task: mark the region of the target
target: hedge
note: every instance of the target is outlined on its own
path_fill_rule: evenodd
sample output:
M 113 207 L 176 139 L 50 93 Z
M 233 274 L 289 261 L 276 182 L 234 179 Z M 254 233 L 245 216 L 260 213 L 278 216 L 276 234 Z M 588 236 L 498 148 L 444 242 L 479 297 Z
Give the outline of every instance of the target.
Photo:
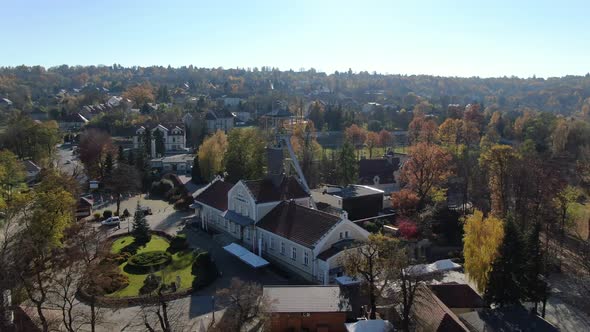
M 132 256 L 128 261 L 126 268 L 132 270 L 136 270 L 129 272 L 136 273 L 140 273 L 150 271 L 155 271 L 161 268 L 170 263 L 171 259 L 171 255 L 164 251 L 149 251 Z

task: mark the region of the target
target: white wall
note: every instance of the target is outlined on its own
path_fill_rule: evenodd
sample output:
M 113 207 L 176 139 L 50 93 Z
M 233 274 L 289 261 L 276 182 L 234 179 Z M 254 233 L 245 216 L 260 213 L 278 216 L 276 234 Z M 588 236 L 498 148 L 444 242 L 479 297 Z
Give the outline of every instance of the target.
M 258 228 L 257 232 L 257 236 L 263 236 L 263 241 L 266 242 L 266 251 L 263 250 L 263 257 L 267 258 L 272 261 L 279 264 L 300 276 L 311 281 L 313 278 L 313 270 L 314 258 L 312 249 L 301 245 L 272 233 L 262 229 Z M 291 258 L 292 248 L 296 248 L 296 259 L 294 260 Z M 285 243 L 285 253 L 281 255 L 281 242 Z M 307 266 L 304 263 L 305 252 L 307 252 L 309 258 Z M 274 239 L 274 248 L 272 251 L 270 246 L 271 238 Z

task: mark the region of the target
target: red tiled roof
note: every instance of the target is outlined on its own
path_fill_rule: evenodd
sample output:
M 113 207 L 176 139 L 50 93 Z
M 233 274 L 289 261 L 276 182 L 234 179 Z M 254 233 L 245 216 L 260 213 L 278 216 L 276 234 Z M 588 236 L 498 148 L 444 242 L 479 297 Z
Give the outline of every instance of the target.
M 340 217 L 328 214 L 323 212 L 298 205 L 293 201 L 284 201 L 280 203 L 265 216 L 261 219 L 257 225 L 258 227 L 300 244 L 311 248 L 335 225 L 339 222 Z
M 227 210 L 228 203 L 228 199 L 227 195 L 229 191 L 234 185 L 220 180 L 213 183 L 197 196 L 195 197 L 195 201 L 205 204 L 221 211 Z
M 303 188 L 299 182 L 295 177 L 292 176 L 288 177 L 284 177 L 280 184 L 276 187 L 271 179 L 267 178 L 259 180 L 244 181 L 245 184 L 254 197 L 256 203 L 260 203 L 273 202 L 283 200 L 295 199 L 309 197 L 309 195 Z
M 482 308 L 486 306 L 483 300 L 469 285 L 465 284 L 450 283 L 448 284 L 430 285 L 429 287 L 436 296 L 449 308 Z

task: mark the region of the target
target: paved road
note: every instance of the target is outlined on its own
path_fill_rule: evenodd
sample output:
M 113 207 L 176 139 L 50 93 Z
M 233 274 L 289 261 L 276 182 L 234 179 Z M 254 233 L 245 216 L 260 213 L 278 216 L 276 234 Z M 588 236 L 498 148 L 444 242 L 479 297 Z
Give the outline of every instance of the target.
M 71 145 L 67 144 L 63 144 L 58 146 L 57 153 L 57 157 L 56 164 L 57 168 L 69 175 L 74 175 L 79 182 L 84 185 L 86 184 L 87 178 L 84 171 L 83 166 L 77 157 L 73 155 L 73 151 L 71 149 Z

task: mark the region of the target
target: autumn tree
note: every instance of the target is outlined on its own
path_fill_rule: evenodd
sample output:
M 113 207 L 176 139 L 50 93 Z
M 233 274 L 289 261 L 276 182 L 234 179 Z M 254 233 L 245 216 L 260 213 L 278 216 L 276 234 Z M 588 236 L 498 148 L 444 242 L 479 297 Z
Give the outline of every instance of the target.
M 486 169 L 488 176 L 491 200 L 492 213 L 501 218 L 505 217 L 510 206 L 511 192 L 510 187 L 511 173 L 514 169 L 514 164 L 518 157 L 517 153 L 509 145 L 494 145 L 488 150 L 483 152 L 480 158 L 480 164 L 482 168 Z
M 112 142 L 111 136 L 107 133 L 96 129 L 88 129 L 81 134 L 79 146 L 79 157 L 82 163 L 83 163 L 88 174 L 92 178 L 97 178 L 103 180 L 105 173 L 107 155 L 112 154 L 116 152 Z
M 393 146 L 394 144 L 394 140 L 393 136 L 389 131 L 382 129 L 379 133 L 379 138 L 378 143 L 379 141 L 379 146 L 383 148 L 387 148 Z
M 350 141 L 356 149 L 360 148 L 364 145 L 367 138 L 367 132 L 364 128 L 360 127 L 355 124 L 352 124 L 351 126 L 345 129 L 345 139 Z
M 265 145 L 265 141 L 260 131 L 253 129 L 232 129 L 227 137 L 227 149 L 224 156 L 223 162 L 227 175 L 228 181 L 236 183 L 240 180 L 248 180 L 261 178 L 263 174 L 266 158 Z
M 221 320 L 214 327 L 213 331 L 241 331 L 253 324 L 263 326 L 268 318 L 268 314 L 271 304 L 270 300 L 263 295 L 261 285 L 251 282 L 245 282 L 237 278 L 233 278 L 228 288 L 217 291 L 216 296 L 219 300 L 219 303 L 226 307 L 226 311 Z
M 408 138 L 411 144 L 413 145 L 421 142 L 430 144 L 435 142 L 437 131 L 437 125 L 435 121 L 431 118 L 427 117 L 422 114 L 416 114 L 413 119 L 410 123 L 408 127 Z
M 22 223 L 22 227 L 18 237 L 21 254 L 16 257 L 21 271 L 18 277 L 27 297 L 36 309 L 43 331 L 50 331 L 49 322 L 43 309 L 49 297 L 49 286 L 52 280 L 52 273 L 55 269 L 52 252 L 56 249 L 61 247 L 65 229 L 73 222 L 75 202 L 73 196 L 58 183 L 48 183 L 52 178 L 43 178 L 41 184 L 32 197 L 32 203 L 30 216 L 25 217 Z
M 379 134 L 375 132 L 370 131 L 367 135 L 366 144 L 369 151 L 369 158 L 372 158 L 373 153 L 373 149 L 379 145 Z
M 110 175 L 105 178 L 104 182 L 105 188 L 109 190 L 115 197 L 116 201 L 116 210 L 115 215 L 119 215 L 120 209 L 121 198 L 123 194 L 135 192 L 141 190 L 141 177 L 137 169 L 132 166 L 123 163 L 119 163 L 111 173 Z
M 408 189 L 412 190 L 419 196 L 419 208 L 422 208 L 426 202 L 435 191 L 441 187 L 452 173 L 451 168 L 451 155 L 438 146 L 424 143 L 419 143 L 409 149 L 409 158 L 402 168 L 401 175 L 401 180 L 406 183 Z
M 224 170 L 223 157 L 228 147 L 227 137 L 223 131 L 217 131 L 215 134 L 205 139 L 199 148 L 198 153 L 200 169 L 204 180 L 209 181 L 213 179 L 215 175 L 219 174 Z
M 376 319 L 377 300 L 384 296 L 384 292 L 398 277 L 399 272 L 398 267 L 395 263 L 400 253 L 398 240 L 379 234 L 370 234 L 367 242 L 346 251 L 342 254 L 341 262 L 347 275 L 359 278 L 363 283 L 367 289 L 367 293 L 369 298 L 370 319 Z
M 417 210 L 420 200 L 418 196 L 414 191 L 405 188 L 391 194 L 391 200 L 393 208 L 399 211 L 400 214 L 407 216 L 411 215 Z
M 127 90 L 123 92 L 122 97 L 126 98 L 131 100 L 137 108 L 149 102 L 153 102 L 155 100 L 152 86 L 148 82 L 143 84 L 128 88 Z
M 475 209 L 474 213 L 466 218 L 464 226 L 464 247 L 463 251 L 465 260 L 465 270 L 469 278 L 473 281 L 480 292 L 485 291 L 492 265 L 498 254 L 498 250 L 504 236 L 504 232 L 502 220 L 492 216 L 485 218 L 481 211 Z
M 0 207 L 10 202 L 15 191 L 21 185 L 22 185 L 25 179 L 25 170 L 22 163 L 18 160 L 15 154 L 8 150 L 0 150 Z

